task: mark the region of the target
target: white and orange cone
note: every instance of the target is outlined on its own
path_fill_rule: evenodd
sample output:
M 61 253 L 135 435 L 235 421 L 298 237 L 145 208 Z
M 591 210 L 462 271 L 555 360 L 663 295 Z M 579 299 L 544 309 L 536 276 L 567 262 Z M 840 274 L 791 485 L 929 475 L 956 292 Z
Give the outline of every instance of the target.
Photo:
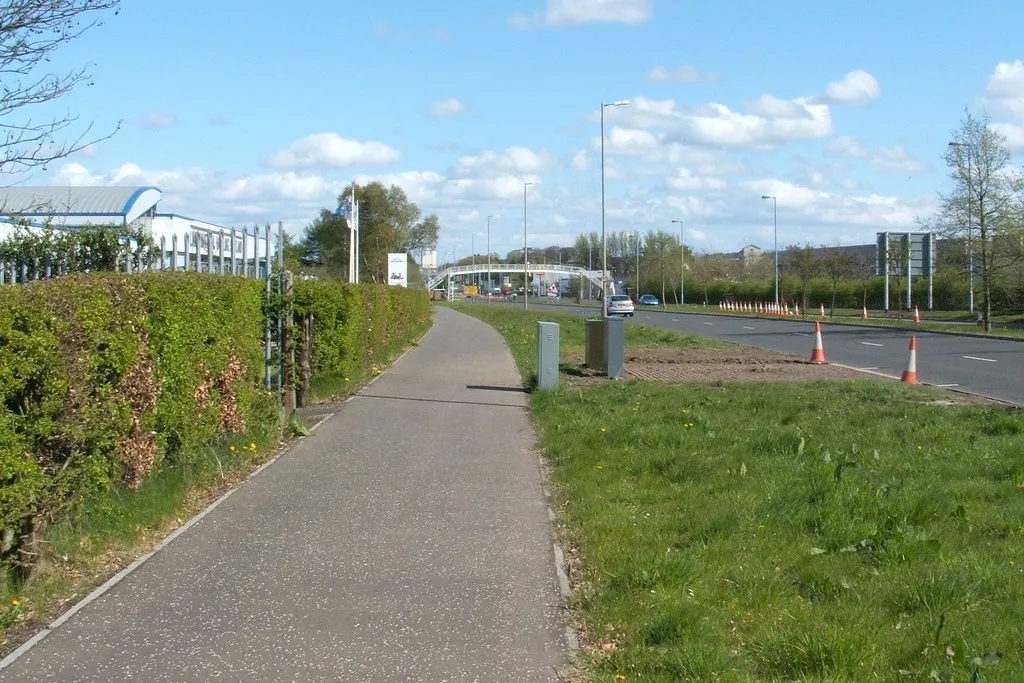
M 919 309 L 917 305 L 915 305 L 914 314 L 914 322 L 916 323 L 920 323 L 921 321 L 920 315 L 919 313 Z
M 864 305 L 862 315 L 862 319 L 867 320 L 868 318 L 868 313 L 866 307 L 866 305 Z
M 821 303 L 820 306 L 820 317 L 824 318 L 825 316 L 825 308 L 823 303 Z
M 901 382 L 912 384 L 917 384 L 917 366 L 916 362 L 917 348 L 917 336 L 913 335 L 910 342 L 909 347 L 910 354 L 908 362 L 907 369 L 902 373 Z
M 825 352 L 823 346 L 821 331 L 821 323 L 816 321 L 815 326 L 815 347 L 812 352 L 810 362 L 817 364 L 823 364 L 827 363 Z
M 794 304 L 794 315 L 798 316 L 802 315 L 800 313 L 799 304 Z

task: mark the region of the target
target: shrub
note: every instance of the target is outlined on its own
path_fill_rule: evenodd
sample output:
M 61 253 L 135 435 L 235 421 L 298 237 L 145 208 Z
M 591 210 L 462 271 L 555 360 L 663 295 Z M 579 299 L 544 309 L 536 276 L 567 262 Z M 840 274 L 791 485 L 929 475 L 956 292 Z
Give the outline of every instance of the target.
M 76 276 L 4 289 L 4 301 L 0 308 L 0 557 L 26 570 L 38 556 L 37 545 L 48 522 L 73 513 L 80 503 L 113 486 L 137 487 L 166 459 L 186 459 L 196 446 L 223 431 L 240 429 L 259 401 L 258 379 L 261 368 L 261 283 L 247 279 L 186 273 L 132 275 Z

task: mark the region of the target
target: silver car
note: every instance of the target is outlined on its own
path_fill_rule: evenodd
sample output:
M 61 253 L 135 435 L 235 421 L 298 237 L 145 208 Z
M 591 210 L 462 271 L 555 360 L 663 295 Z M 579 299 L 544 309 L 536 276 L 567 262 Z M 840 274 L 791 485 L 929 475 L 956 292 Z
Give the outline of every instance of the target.
M 607 307 L 608 315 L 619 315 L 633 317 L 634 313 L 634 304 L 628 295 L 616 294 L 618 295 L 612 295 L 607 298 Z

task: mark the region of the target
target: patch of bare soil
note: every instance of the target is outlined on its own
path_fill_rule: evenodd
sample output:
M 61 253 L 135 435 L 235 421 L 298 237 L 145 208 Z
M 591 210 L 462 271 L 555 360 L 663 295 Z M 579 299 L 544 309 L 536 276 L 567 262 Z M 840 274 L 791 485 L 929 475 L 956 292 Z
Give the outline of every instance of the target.
M 800 382 L 821 380 L 840 381 L 860 380 L 895 381 L 880 376 L 830 364 L 813 364 L 806 358 L 767 350 L 748 347 L 728 350 L 669 348 L 627 349 L 625 353 L 626 374 L 630 378 L 647 381 L 676 382 L 694 382 L 715 385 L 728 382 L 757 381 Z M 582 353 L 568 353 L 563 368 L 568 384 L 584 384 L 604 376 L 586 369 Z M 930 402 L 939 405 L 1011 406 L 1011 404 L 985 397 L 946 389 L 947 398 Z
M 626 372 L 629 377 L 648 381 L 716 383 L 742 381 L 773 381 L 796 382 L 818 380 L 872 379 L 871 375 L 838 366 L 814 364 L 804 358 L 767 350 L 752 348 L 730 350 L 667 348 L 648 349 L 627 349 L 625 357 Z M 568 361 L 573 364 L 583 365 L 583 356 L 570 354 Z

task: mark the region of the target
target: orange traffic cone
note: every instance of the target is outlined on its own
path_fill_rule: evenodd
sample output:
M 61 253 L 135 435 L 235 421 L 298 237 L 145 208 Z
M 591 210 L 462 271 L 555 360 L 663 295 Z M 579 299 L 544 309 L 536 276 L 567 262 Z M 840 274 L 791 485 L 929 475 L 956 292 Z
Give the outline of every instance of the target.
M 827 363 L 825 352 L 823 347 L 820 322 L 815 322 L 815 347 L 811 355 L 810 363 L 823 364 Z
M 867 320 L 868 318 L 868 313 L 865 305 L 863 308 L 862 319 Z
M 824 305 L 822 302 L 820 305 L 820 317 L 824 318 L 825 316 L 825 310 Z
M 914 314 L 914 322 L 916 323 L 920 323 L 921 321 L 918 306 L 915 305 Z
M 916 335 L 912 335 L 909 347 L 910 354 L 907 369 L 902 373 L 901 382 L 912 384 L 917 384 L 917 369 L 916 364 L 917 342 Z
M 794 304 L 794 315 L 799 316 L 800 316 L 800 313 L 799 304 Z

